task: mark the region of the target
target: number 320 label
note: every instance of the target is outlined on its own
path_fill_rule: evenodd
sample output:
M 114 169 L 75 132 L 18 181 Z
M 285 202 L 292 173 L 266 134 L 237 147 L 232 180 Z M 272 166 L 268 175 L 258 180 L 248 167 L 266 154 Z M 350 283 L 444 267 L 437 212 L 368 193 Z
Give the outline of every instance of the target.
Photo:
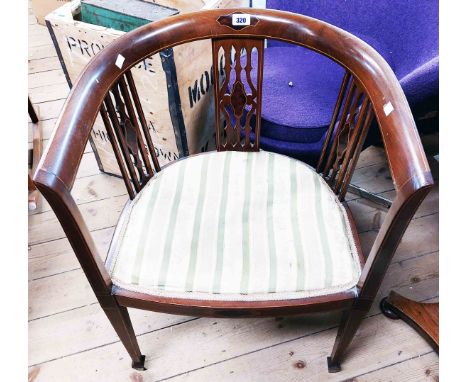
M 233 14 L 232 17 L 232 25 L 235 26 L 243 26 L 250 25 L 250 15 L 246 14 Z

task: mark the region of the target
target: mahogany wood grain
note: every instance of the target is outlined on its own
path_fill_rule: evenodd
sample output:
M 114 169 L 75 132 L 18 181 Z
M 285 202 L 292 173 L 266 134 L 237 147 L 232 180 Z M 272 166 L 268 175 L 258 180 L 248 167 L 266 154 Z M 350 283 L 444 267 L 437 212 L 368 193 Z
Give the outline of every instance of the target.
M 337 133 L 343 131 L 345 128 L 346 121 L 348 118 L 349 113 L 356 91 L 356 84 L 354 79 L 352 79 L 346 94 L 346 96 L 341 114 L 338 125 L 329 127 L 332 131 Z M 340 149 L 339 144 L 339 137 L 335 136 L 335 137 L 332 141 L 330 151 L 326 163 L 325 167 L 322 173 L 325 178 L 328 178 L 329 172 L 332 171 L 336 172 L 337 166 L 336 162 L 339 149 Z M 329 182 L 329 184 L 333 182 Z
M 372 106 L 366 101 L 368 101 L 367 97 L 365 101 L 365 107 L 363 103 L 363 110 L 365 110 L 365 121 L 358 121 L 356 128 L 355 126 L 354 141 L 352 144 L 352 148 L 350 151 L 351 155 L 349 156 L 348 161 L 345 167 L 347 172 L 344 172 L 344 177 L 341 186 L 339 190 L 339 199 L 344 202 L 346 193 L 359 158 L 360 153 L 364 144 L 368 131 L 374 116 L 374 111 L 373 113 Z
M 408 299 L 392 290 L 385 300 L 386 305 L 389 305 L 391 310 L 400 318 L 402 319 L 412 327 L 431 344 L 436 351 L 439 352 L 439 303 L 421 303 Z
M 155 174 L 152 168 L 139 126 L 139 125 L 134 108 L 133 102 L 131 99 L 127 83 L 125 79 L 128 76 L 122 76 L 119 81 L 119 87 L 123 100 L 123 107 L 126 111 L 126 122 L 125 126 L 126 130 L 126 141 L 129 142 L 129 134 L 136 136 L 133 138 L 135 143 L 132 147 L 136 164 L 140 174 L 140 178 L 144 178 L 143 182 L 145 182 Z M 122 120 L 122 115 L 120 119 Z
M 127 71 L 125 74 L 130 90 L 137 112 L 140 124 L 142 128 L 145 138 L 146 142 L 146 146 L 148 149 L 153 162 L 154 167 L 156 172 L 160 171 L 160 166 L 157 157 L 154 145 L 153 145 L 146 119 L 144 115 L 143 110 L 139 96 L 133 78 L 131 71 Z
M 364 120 L 366 119 L 369 105 L 369 101 L 367 97 L 364 97 L 364 101 L 361 103 L 359 112 L 356 111 L 357 115 L 357 120 L 354 125 L 353 120 L 349 125 L 347 133 L 348 137 L 348 141 L 344 155 L 341 168 L 336 182 L 334 186 L 334 192 L 341 195 L 347 193 L 343 191 L 343 184 L 345 177 L 345 175 L 349 173 L 348 168 L 351 161 L 353 157 L 357 157 L 356 152 L 357 143 L 359 139 L 362 134 Z
M 134 188 L 137 194 L 141 189 L 141 185 L 134 165 L 131 156 L 129 148 L 127 144 L 126 139 L 122 130 L 120 126 L 120 121 L 110 94 L 105 97 L 105 102 L 106 109 L 112 123 L 113 131 L 115 132 L 119 145 L 120 151 L 122 154 L 127 168 L 130 175 L 130 179 Z M 113 90 L 117 93 L 119 90 Z M 117 151 L 115 155 L 118 155 Z
M 321 173 L 324 171 L 325 161 L 327 157 L 329 150 L 329 146 L 335 127 L 336 122 L 342 107 L 343 100 L 347 90 L 351 76 L 349 72 L 350 71 L 346 71 L 344 76 L 342 82 L 338 96 L 333 113 L 326 136 L 317 165 L 317 172 Z
M 212 48 L 213 52 L 215 96 L 216 130 L 217 147 L 219 151 L 227 150 L 244 151 L 258 151 L 261 126 L 261 116 L 264 39 L 213 39 Z M 220 57 L 221 52 L 225 57 L 224 80 L 221 76 Z M 257 82 L 253 84 L 251 72 L 254 68 L 257 72 Z M 252 63 L 252 52 L 257 49 L 257 62 Z M 241 58 L 244 51 L 246 64 L 242 67 Z M 254 130 L 251 122 L 254 114 L 256 121 Z M 241 78 L 244 73 L 246 82 Z M 255 142 L 250 142 L 253 135 Z M 241 122 L 245 116 L 245 123 Z M 233 56 L 233 62 L 230 61 Z
M 111 124 L 106 108 L 103 103 L 100 112 L 106 131 L 117 161 L 121 175 L 124 181 L 127 191 L 131 200 L 136 195 L 131 182 L 124 159 L 122 156 L 122 152 L 119 147 L 119 144 L 117 140 L 116 134 Z
M 167 298 L 130 291 L 116 287 L 114 287 L 114 293 L 117 300 L 123 306 L 149 310 L 157 312 L 204 317 L 240 317 L 281 316 L 298 315 L 306 313 L 313 313 L 327 311 L 348 309 L 352 304 L 355 298 L 355 291 L 351 290 L 330 295 L 299 299 L 281 300 L 253 301 L 220 301 Z

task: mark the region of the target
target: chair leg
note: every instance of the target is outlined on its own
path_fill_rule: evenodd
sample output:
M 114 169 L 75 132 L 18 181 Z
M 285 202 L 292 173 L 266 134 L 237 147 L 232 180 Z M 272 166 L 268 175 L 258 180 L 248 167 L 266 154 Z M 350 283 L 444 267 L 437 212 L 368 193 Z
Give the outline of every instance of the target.
M 329 373 L 335 373 L 341 371 L 341 362 L 345 353 L 353 338 L 361 322 L 368 310 L 364 310 L 353 308 L 344 312 L 340 324 L 331 356 L 327 358 L 328 368 Z
M 139 370 L 147 370 L 144 366 L 145 356 L 141 354 L 127 308 L 119 305 L 116 303 L 109 307 L 103 307 L 104 311 L 118 335 L 121 341 L 126 349 L 132 360 L 132 368 Z
M 34 123 L 38 123 L 38 117 L 32 104 L 28 96 L 28 113 L 30 117 L 32 122 Z

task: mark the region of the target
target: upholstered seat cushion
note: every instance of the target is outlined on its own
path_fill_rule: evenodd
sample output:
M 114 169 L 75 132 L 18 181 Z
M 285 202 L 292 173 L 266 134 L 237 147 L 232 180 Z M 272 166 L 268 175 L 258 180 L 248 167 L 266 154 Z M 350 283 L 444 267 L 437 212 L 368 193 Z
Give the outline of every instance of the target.
M 329 294 L 346 290 L 355 286 L 360 275 L 360 268 L 357 252 L 345 210 L 320 176 L 304 163 L 278 154 L 261 151 L 256 153 L 233 152 L 211 152 L 181 160 L 167 167 L 151 180 L 133 201 L 129 201 L 123 211 L 114 235 L 106 262 L 113 283 L 125 289 L 160 296 L 215 300 L 273 300 L 298 298 Z

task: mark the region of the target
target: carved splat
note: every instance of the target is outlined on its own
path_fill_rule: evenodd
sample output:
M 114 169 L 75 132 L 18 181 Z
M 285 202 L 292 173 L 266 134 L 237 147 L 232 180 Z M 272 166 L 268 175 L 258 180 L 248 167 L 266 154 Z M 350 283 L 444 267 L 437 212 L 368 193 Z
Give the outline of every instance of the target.
M 361 85 L 347 72 L 344 77 L 321 154 L 317 167 L 317 171 L 321 173 L 339 197 L 340 200 L 344 200 L 345 195 L 370 125 L 374 114 L 372 106 Z
M 218 150 L 258 151 L 261 119 L 261 96 L 263 65 L 263 57 L 264 39 L 218 39 L 213 41 L 213 53 L 215 89 L 216 132 L 217 146 Z M 253 84 L 252 75 L 253 70 L 257 71 L 257 81 Z M 219 62 L 225 62 L 225 68 L 220 67 Z M 251 54 L 256 51 L 256 55 Z
M 234 115 L 240 119 L 247 103 L 247 96 L 245 92 L 244 87 L 242 83 L 238 81 L 236 81 L 233 87 L 231 94 L 224 94 L 222 102 L 223 106 L 230 104 L 233 106 L 234 111 Z M 252 102 L 250 100 L 250 105 Z

